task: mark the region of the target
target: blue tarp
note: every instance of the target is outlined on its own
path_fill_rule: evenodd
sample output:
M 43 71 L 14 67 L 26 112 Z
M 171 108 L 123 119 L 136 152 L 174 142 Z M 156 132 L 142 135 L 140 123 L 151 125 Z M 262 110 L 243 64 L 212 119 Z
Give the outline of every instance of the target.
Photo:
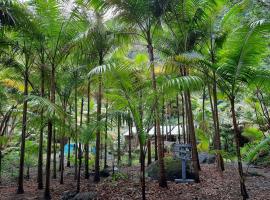
M 64 147 L 64 154 L 68 154 L 68 145 L 67 143 Z M 70 153 L 72 154 L 74 147 L 75 144 L 70 144 Z
M 70 153 L 72 154 L 74 150 L 74 147 L 75 143 L 71 143 L 70 146 Z M 67 155 L 68 153 L 68 145 L 67 143 L 64 147 L 64 154 Z M 96 153 L 96 149 L 97 148 L 93 147 L 91 149 L 90 147 L 90 152 L 94 154 Z

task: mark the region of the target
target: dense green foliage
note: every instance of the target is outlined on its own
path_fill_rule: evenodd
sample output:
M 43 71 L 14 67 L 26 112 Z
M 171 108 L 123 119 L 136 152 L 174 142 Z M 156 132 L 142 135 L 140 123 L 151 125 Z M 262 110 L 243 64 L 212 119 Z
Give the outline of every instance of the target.
M 195 180 L 199 183 L 199 174 L 198 151 L 216 155 L 218 170 L 223 171 L 223 161 L 238 161 L 242 196 L 246 199 L 242 166 L 242 159 L 249 164 L 258 164 L 269 165 L 270 149 L 269 131 L 270 127 L 270 95 L 269 91 L 270 81 L 270 25 L 269 4 L 265 1 L 247 0 L 237 1 L 215 0 L 124 0 L 91 0 L 87 1 L 35 0 L 16 1 L 12 0 L 0 0 L 0 156 L 1 160 L 0 174 L 5 174 L 0 179 L 19 178 L 18 193 L 23 193 L 23 183 L 24 175 L 34 168 L 38 168 L 39 189 L 44 188 L 42 177 L 45 155 L 47 153 L 46 168 L 45 198 L 50 198 L 50 171 L 56 176 L 56 162 L 61 172 L 60 184 L 64 179 L 63 171 L 67 164 L 75 167 L 74 175 L 77 182 L 77 191 L 80 190 L 80 169 L 85 168 L 85 178 L 89 177 L 89 167 L 95 170 L 95 181 L 99 181 L 99 170 L 113 164 L 117 158 L 117 165 L 125 164 L 131 165 L 131 160 L 140 159 L 143 181 L 145 177 L 144 164 L 147 154 L 159 160 L 159 186 L 166 186 L 165 172 L 168 167 L 168 159 L 164 158 L 164 140 L 170 140 L 167 127 L 178 127 L 179 131 L 173 142 L 188 143 L 192 145 L 192 165 Z M 131 154 L 129 140 L 121 133 L 134 126 L 136 131 L 133 149 L 135 153 Z M 64 150 L 67 143 L 76 144 L 74 152 L 67 154 Z M 149 152 L 148 140 L 153 140 L 153 136 L 155 141 L 155 153 Z M 119 172 L 113 175 L 113 180 L 126 179 L 125 175 Z M 156 131 L 154 136 L 147 134 L 154 125 Z M 141 183 L 144 191 L 145 182 Z

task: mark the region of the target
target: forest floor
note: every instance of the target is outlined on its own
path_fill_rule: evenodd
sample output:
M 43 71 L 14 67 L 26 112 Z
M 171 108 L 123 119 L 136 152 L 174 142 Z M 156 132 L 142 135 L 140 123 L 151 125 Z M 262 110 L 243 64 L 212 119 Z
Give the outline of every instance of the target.
M 214 165 L 202 165 L 202 170 L 200 173 L 201 182 L 196 184 L 177 184 L 173 182 L 168 182 L 168 188 L 159 188 L 157 181 L 147 180 L 146 185 L 146 196 L 148 200 L 229 200 L 236 200 L 241 199 L 239 187 L 239 181 L 236 166 L 227 164 L 225 172 L 222 175 L 217 172 Z M 81 191 L 92 191 L 97 193 L 98 199 L 105 200 L 137 200 L 141 199 L 140 185 L 138 177 L 139 177 L 139 167 L 127 167 L 121 169 L 121 172 L 128 174 L 128 179 L 113 181 L 110 177 L 102 179 L 100 183 L 98 184 L 93 183 L 92 179 L 88 180 L 82 178 L 81 187 Z M 249 168 L 249 172 L 246 178 L 246 186 L 251 200 L 270 200 L 270 171 L 266 168 L 261 169 L 253 168 Z M 21 195 L 16 195 L 16 182 L 7 182 L 0 184 L 0 200 L 19 200 L 42 199 L 43 194 L 43 190 L 38 190 L 36 180 L 33 175 L 31 180 L 26 180 L 24 184 L 25 194 Z M 76 182 L 72 173 L 73 169 L 72 168 L 65 171 L 64 185 L 60 185 L 58 179 L 52 180 L 51 184 L 52 198 L 55 200 L 60 200 L 64 191 L 74 191 L 76 188 Z

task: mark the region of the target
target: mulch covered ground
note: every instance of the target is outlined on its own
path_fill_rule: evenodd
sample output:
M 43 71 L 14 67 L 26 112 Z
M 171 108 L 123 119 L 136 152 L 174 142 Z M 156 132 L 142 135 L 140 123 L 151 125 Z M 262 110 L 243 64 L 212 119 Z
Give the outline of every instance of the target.
M 239 183 L 237 173 L 237 169 L 231 165 L 227 165 L 225 172 L 221 175 L 215 171 L 215 165 L 202 165 L 202 169 L 200 176 L 201 182 L 197 184 L 177 184 L 172 182 L 168 182 L 168 188 L 159 188 L 157 182 L 152 180 L 147 180 L 147 186 L 146 197 L 150 200 L 228 200 L 236 200 L 241 199 L 239 187 Z M 81 187 L 83 191 L 95 191 L 98 195 L 98 199 L 105 200 L 132 200 L 141 199 L 140 184 L 138 178 L 139 168 L 137 167 L 136 167 L 122 169 L 122 171 L 129 174 L 129 179 L 127 180 L 112 181 L 111 178 L 104 179 L 98 184 L 94 184 L 91 179 L 89 180 L 82 179 Z M 0 200 L 42 199 L 43 191 L 37 190 L 36 179 L 32 179 L 24 183 L 25 194 L 21 195 L 16 195 L 16 183 L 3 183 L 0 187 Z M 250 175 L 247 177 L 246 184 L 249 195 L 251 200 L 270 200 L 270 181 L 268 169 L 264 169 L 265 173 L 259 176 Z M 60 199 L 64 191 L 72 191 L 76 189 L 76 183 L 71 173 L 68 173 L 64 179 L 65 183 L 64 185 L 60 185 L 58 179 L 51 182 L 52 190 L 52 197 L 56 200 Z

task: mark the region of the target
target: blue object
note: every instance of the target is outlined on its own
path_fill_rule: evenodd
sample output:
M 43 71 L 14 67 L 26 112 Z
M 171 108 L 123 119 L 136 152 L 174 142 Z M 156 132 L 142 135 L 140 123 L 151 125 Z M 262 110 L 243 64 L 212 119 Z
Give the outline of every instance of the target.
M 96 148 L 94 147 L 91 148 L 91 153 L 96 154 Z
M 64 154 L 67 155 L 68 153 L 68 146 L 70 145 L 66 144 L 64 147 Z M 76 144 L 71 143 L 70 146 L 70 153 L 72 154 L 74 150 L 74 145 Z

